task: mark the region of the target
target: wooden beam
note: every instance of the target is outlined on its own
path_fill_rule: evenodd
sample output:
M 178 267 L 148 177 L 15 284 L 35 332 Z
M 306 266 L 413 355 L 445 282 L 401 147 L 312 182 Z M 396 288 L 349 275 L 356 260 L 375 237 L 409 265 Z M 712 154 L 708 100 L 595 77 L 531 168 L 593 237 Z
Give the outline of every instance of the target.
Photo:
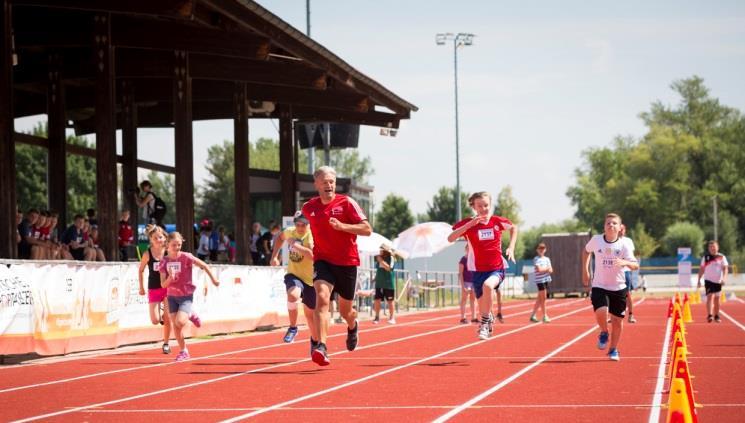
M 193 152 L 192 117 L 192 79 L 189 73 L 190 55 L 184 51 L 174 51 L 173 56 L 173 67 L 171 73 L 173 77 L 173 109 L 175 144 L 175 159 L 176 175 L 175 179 L 176 201 L 176 228 L 184 235 L 183 251 L 194 251 L 193 239 L 194 207 Z
M 15 145 L 13 141 L 14 127 L 13 99 L 12 12 L 10 0 L 0 0 L 0 97 L 3 101 L 0 101 L 0 190 L 3 194 L 3 199 L 0 203 L 0 258 L 17 258 L 16 221 L 16 174 Z
M 52 8 L 81 10 L 94 12 L 107 13 L 115 13 L 136 14 L 159 16 L 180 19 L 190 19 L 194 11 L 193 7 L 196 2 L 192 0 L 129 0 L 125 1 L 117 0 L 98 0 L 94 1 L 86 0 L 13 0 L 12 2 L 16 5 L 45 7 Z
M 59 52 L 50 54 L 49 61 L 47 93 L 48 139 L 48 158 L 47 162 L 48 200 L 49 207 L 59 213 L 59 222 L 67 222 L 67 164 L 66 119 L 65 94 L 64 85 L 61 78 L 61 63 L 62 57 Z
M 362 113 L 345 111 L 337 111 L 315 107 L 297 106 L 293 108 L 293 114 L 299 121 L 316 122 L 326 122 L 349 123 L 392 128 L 399 128 L 400 116 L 395 114 L 372 111 L 366 113 Z
M 234 115 L 233 119 L 234 129 L 234 170 L 235 220 L 236 258 L 237 264 L 253 264 L 249 248 L 251 232 L 250 189 L 249 166 L 249 124 L 247 92 L 245 83 L 234 83 Z
M 290 107 L 282 105 L 280 109 L 279 126 L 279 145 L 280 173 L 281 191 L 280 195 L 281 201 L 281 210 L 283 216 L 292 216 L 295 211 L 295 193 L 296 189 L 295 185 L 293 151 L 292 111 Z
M 122 154 L 121 158 L 122 168 L 122 189 L 121 196 L 124 202 L 123 208 L 130 210 L 130 224 L 136 228 L 138 224 L 139 211 L 132 190 L 138 186 L 137 176 L 138 162 L 137 164 L 138 148 L 137 125 L 137 113 L 138 111 L 134 96 L 134 81 L 125 80 L 121 82 L 122 108 Z
M 94 16 L 95 34 L 94 55 L 96 63 L 96 92 L 95 113 L 96 135 L 96 185 L 98 222 L 101 227 L 99 244 L 107 259 L 111 260 L 117 258 L 117 186 L 116 157 L 115 82 L 114 53 L 111 45 L 110 28 L 110 14 L 102 13 Z
M 312 68 L 304 64 L 275 61 L 265 61 L 244 59 L 231 57 L 202 54 L 194 54 L 190 61 L 190 71 L 193 78 L 250 82 L 260 84 L 264 83 L 287 86 L 313 88 L 321 90 L 326 88 L 326 74 L 321 70 Z

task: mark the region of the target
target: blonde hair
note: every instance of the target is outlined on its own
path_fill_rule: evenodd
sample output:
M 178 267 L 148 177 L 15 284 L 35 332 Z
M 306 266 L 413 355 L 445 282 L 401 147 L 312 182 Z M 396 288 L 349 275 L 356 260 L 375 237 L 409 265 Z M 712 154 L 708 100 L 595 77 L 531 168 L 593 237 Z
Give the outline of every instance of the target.
M 168 242 L 169 242 L 175 239 L 179 239 L 182 243 L 184 242 L 184 238 L 183 237 L 179 232 L 175 231 L 168 234 L 167 237 Z
M 607 215 L 606 213 L 605 220 L 606 220 L 610 218 L 614 218 L 618 219 L 620 225 L 621 222 L 622 224 L 622 220 L 620 216 L 621 215 L 619 215 L 615 213 L 608 213 Z
M 475 200 L 482 198 L 488 198 L 490 203 L 491 201 L 491 196 L 488 192 L 484 191 L 479 191 L 481 192 L 476 192 L 472 194 L 471 195 L 468 199 L 468 202 L 469 206 L 473 207 Z
M 167 235 L 163 229 L 159 226 L 155 224 L 148 224 L 145 229 L 145 233 L 148 238 L 148 239 L 154 235 L 158 233 L 162 233 L 165 237 Z

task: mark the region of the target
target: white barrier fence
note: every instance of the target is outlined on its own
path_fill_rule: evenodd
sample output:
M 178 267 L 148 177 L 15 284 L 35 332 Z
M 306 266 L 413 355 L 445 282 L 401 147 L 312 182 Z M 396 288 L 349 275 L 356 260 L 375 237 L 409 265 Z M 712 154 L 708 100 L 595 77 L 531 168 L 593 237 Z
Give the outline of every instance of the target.
M 60 354 L 91 349 L 110 348 L 126 344 L 160 340 L 162 335 L 162 327 L 151 325 L 146 296 L 139 296 L 138 263 L 43 262 L 0 260 L 0 306 L 0 355 L 29 353 Z M 259 326 L 285 324 L 287 315 L 285 288 L 283 282 L 284 268 L 225 265 L 211 265 L 212 270 L 220 282 L 219 288 L 211 285 L 205 273 L 195 267 L 193 276 L 197 289 L 194 300 L 195 308 L 202 321 L 202 327 L 198 329 L 189 325 L 185 335 L 189 336 L 250 330 Z M 145 286 L 148 280 L 145 270 Z

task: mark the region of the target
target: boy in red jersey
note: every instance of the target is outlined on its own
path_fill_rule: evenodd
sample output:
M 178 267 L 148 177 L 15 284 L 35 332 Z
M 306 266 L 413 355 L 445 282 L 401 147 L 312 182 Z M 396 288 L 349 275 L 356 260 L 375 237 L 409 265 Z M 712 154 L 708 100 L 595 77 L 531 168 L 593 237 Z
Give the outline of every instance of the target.
M 491 321 L 490 313 L 493 301 L 492 291 L 498 289 L 505 276 L 505 264 L 502 257 L 501 236 L 503 231 L 508 230 L 510 235 L 509 245 L 505 252 L 508 259 L 514 262 L 514 252 L 518 229 L 510 220 L 503 217 L 492 215 L 491 198 L 488 192 L 476 192 L 469 197 L 469 204 L 475 213 L 474 217 L 464 219 L 453 226 L 453 231 L 448 237 L 448 241 L 453 242 L 461 237 L 465 238 L 469 246 L 467 258 L 467 269 L 473 272 L 473 286 L 481 314 L 481 325 L 479 329 L 479 338 L 484 340 L 489 338 Z
M 336 172 L 332 167 L 323 166 L 314 171 L 314 185 L 319 195 L 311 199 L 302 206 L 302 213 L 309 221 L 314 241 L 313 251 L 314 269 L 314 285 L 317 299 L 315 311 L 316 325 L 313 336 L 319 342 L 312 346 L 311 356 L 313 361 L 322 366 L 330 364 L 325 343 L 327 337 L 329 321 L 329 305 L 332 292 L 338 293 L 340 313 L 348 327 L 346 346 L 349 351 L 354 351 L 358 342 L 357 312 L 352 308 L 355 293 L 357 276 L 357 267 L 360 263 L 356 242 L 357 235 L 371 235 L 372 228 L 360 206 L 350 197 L 335 193 L 336 183 Z

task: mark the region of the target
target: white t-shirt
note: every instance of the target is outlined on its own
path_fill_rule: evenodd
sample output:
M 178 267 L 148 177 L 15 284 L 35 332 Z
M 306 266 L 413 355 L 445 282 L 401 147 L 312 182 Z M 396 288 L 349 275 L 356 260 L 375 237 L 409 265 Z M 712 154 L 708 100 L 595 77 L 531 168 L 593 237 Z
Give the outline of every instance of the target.
M 604 238 L 603 233 L 592 237 L 585 247 L 586 251 L 595 255 L 594 276 L 593 274 L 592 286 L 605 289 L 611 291 L 618 291 L 626 288 L 624 269 L 625 268 L 614 266 L 613 261 L 618 258 L 631 261 L 636 261 L 633 252 L 630 248 L 628 243 L 623 241 L 622 237 L 613 242 L 607 242 Z
M 551 274 L 548 272 L 541 272 L 535 271 L 535 283 L 546 283 L 552 281 Z M 545 256 L 541 257 L 536 255 L 533 260 L 534 266 L 545 267 L 553 267 L 549 258 Z
M 703 276 L 704 280 L 720 284 L 723 277 L 724 268 L 729 265 L 725 255 L 719 254 L 713 256 L 706 254 L 702 259 L 701 266 L 704 270 Z
M 199 244 L 197 250 L 197 254 L 202 256 L 206 256 L 209 255 L 209 238 L 207 234 L 206 233 L 202 233 L 200 237 Z

